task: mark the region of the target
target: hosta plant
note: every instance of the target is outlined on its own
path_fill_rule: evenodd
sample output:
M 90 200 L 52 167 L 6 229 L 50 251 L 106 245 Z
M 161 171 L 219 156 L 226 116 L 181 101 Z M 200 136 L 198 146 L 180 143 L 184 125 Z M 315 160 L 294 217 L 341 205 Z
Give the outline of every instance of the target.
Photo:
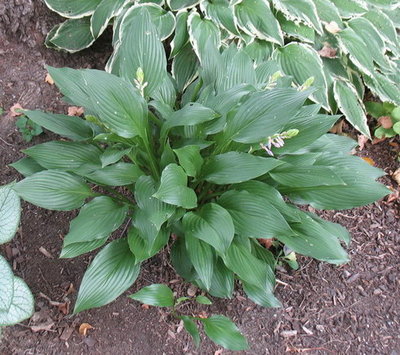
M 0 336 L 2 327 L 12 325 L 22 321 L 28 318 L 32 315 L 34 308 L 34 304 L 33 297 L 28 287 L 24 281 L 14 275 L 10 266 L 4 257 L 0 255 Z M 18 196 L 12 189 L 12 184 L 0 186 L 0 245 L 11 241 L 15 234 L 18 228 L 20 219 L 20 200 Z
M 142 263 L 170 244 L 172 265 L 183 278 L 216 297 L 231 297 L 236 279 L 250 299 L 261 306 L 278 307 L 280 303 L 273 294 L 275 285 L 274 269 L 282 248 L 334 264 L 347 263 L 348 257 L 341 244 L 349 242 L 349 234 L 344 228 L 298 208 L 295 204 L 309 204 L 318 209 L 345 209 L 370 203 L 386 195 L 390 191 L 374 180 L 384 172 L 349 154 L 356 144 L 349 138 L 326 134 L 338 117 L 319 113 L 322 106 L 307 100 L 315 91 L 308 80 L 298 88 L 292 87 L 292 79 L 276 72 L 274 64 L 267 61 L 255 62 L 247 52 L 233 45 L 221 51 L 213 36 L 196 30 L 197 50 L 201 57 L 197 80 L 182 66 L 173 66 L 174 78 L 168 73 L 166 53 L 149 11 L 142 7 L 132 18 L 133 31 L 128 31 L 136 40 L 134 48 L 122 46 L 113 58 L 114 68 L 119 76 L 102 71 L 48 68 L 50 75 L 68 102 L 85 108 L 85 118 L 34 111 L 23 111 L 35 123 L 62 136 L 62 140 L 43 143 L 24 150 L 26 157 L 12 165 L 26 178 L 13 186 L 15 192 L 26 201 L 51 210 L 80 210 L 64 239 L 61 258 L 71 258 L 95 250 L 97 254 L 83 276 L 74 311 L 78 312 L 107 304 L 123 293 L 136 281 Z M 272 238 L 274 246 L 270 251 L 259 243 Z
M 189 82 L 198 76 L 199 62 L 205 61 L 199 50 L 210 40 L 219 47 L 226 47 L 232 44 L 243 48 L 256 62 L 270 59 L 270 64 L 283 73 L 293 77 L 293 84 L 300 86 L 308 77 L 313 77 L 315 90 L 309 97 L 326 111 L 336 113 L 339 109 L 354 127 L 365 135 L 370 136 L 363 101 L 365 85 L 382 100 L 400 105 L 400 57 L 399 37 L 396 31 L 400 26 L 400 3 L 395 0 L 303 0 L 299 1 L 277 0 L 220 0 L 216 1 L 198 0 L 139 1 L 113 0 L 78 0 L 72 1 L 44 0 L 50 8 L 69 19 L 61 25 L 57 25 L 49 34 L 46 42 L 48 46 L 56 47 L 73 52 L 90 46 L 111 22 L 114 30 L 113 42 L 114 53 L 108 64 L 108 70 L 114 73 L 120 73 L 118 58 L 137 48 L 136 32 L 139 28 L 135 19 L 142 8 L 147 9 L 161 39 L 172 42 L 170 57 L 173 62 L 173 74 L 178 81 L 184 76 Z
M 390 138 L 400 134 L 400 106 L 396 106 L 392 104 L 387 102 L 383 103 L 373 102 L 367 102 L 366 104 L 367 110 L 370 115 L 377 120 L 377 127 L 374 132 L 374 136 L 379 139 Z

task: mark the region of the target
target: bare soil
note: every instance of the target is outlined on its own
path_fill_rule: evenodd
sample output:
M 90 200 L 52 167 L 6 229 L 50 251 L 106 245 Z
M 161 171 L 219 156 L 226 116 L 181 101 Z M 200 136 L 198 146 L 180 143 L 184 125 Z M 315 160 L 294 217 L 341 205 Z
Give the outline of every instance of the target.
M 400 354 L 400 234 L 399 201 L 388 202 L 384 200 L 362 208 L 337 212 L 320 212 L 323 217 L 346 226 L 354 237 L 348 250 L 352 262 L 339 268 L 301 256 L 299 271 L 281 270 L 277 272 L 278 283 L 276 293 L 284 306 L 280 309 L 267 309 L 256 306 L 237 291 L 233 300 L 216 300 L 211 307 L 184 305 L 181 310 L 190 314 L 223 314 L 232 318 L 248 338 L 251 348 L 246 354 L 282 354 L 286 352 L 318 354 Z M 212 354 L 220 349 L 206 339 L 196 351 L 189 337 L 176 320 L 164 310 L 151 307 L 147 309 L 124 296 L 106 307 L 71 316 L 71 310 L 82 276 L 93 255 L 89 255 L 70 260 L 58 259 L 63 237 L 68 230 L 70 221 L 77 212 L 63 213 L 44 210 L 24 202 L 21 227 L 12 243 L 0 249 L 13 266 L 16 274 L 24 278 L 31 288 L 36 298 L 36 313 L 30 320 L 5 330 L 0 342 L 0 354 L 191 354 Z M 66 107 L 55 88 L 44 81 L 46 73 L 44 65 L 102 69 L 110 51 L 106 41 L 100 41 L 91 49 L 72 56 L 43 48 L 44 35 L 59 18 L 48 11 L 41 2 L 29 0 L 10 0 L 0 4 L 0 92 L 0 105 L 5 111 L 0 120 L 0 185 L 22 178 L 8 165 L 23 156 L 20 150 L 37 143 L 53 139 L 53 135 L 47 132 L 27 144 L 22 139 L 8 110 L 13 104 L 20 103 L 24 108 L 48 110 L 66 114 Z M 144 264 L 139 279 L 127 294 L 134 292 L 151 283 L 168 283 L 180 297 L 186 295 L 189 287 L 169 266 L 168 249 Z M 399 141 L 385 142 L 375 145 L 369 144 L 358 154 L 372 158 L 376 165 L 389 173 L 382 181 L 398 191 L 399 187 L 389 176 L 399 167 L 396 158 Z M 83 323 L 88 323 L 95 328 L 88 330 L 87 336 L 79 335 L 78 328 Z

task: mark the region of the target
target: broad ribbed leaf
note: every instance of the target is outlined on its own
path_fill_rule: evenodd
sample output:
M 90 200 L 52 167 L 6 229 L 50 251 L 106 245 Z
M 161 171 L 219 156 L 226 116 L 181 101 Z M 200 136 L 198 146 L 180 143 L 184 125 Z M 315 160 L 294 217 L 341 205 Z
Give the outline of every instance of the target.
M 97 169 L 90 173 L 85 173 L 84 176 L 93 181 L 97 183 L 102 185 L 117 186 L 123 186 L 132 184 L 137 181 L 140 176 L 144 175 L 143 171 L 137 166 L 133 164 L 120 162 L 116 164 L 107 166 L 103 168 Z
M 309 216 L 316 222 L 327 232 L 331 234 L 336 237 L 339 241 L 344 242 L 347 246 L 349 245 L 351 240 L 351 236 L 348 230 L 344 227 L 337 223 L 330 222 L 323 219 L 314 214 L 310 213 L 307 213 L 308 217 Z
M 47 170 L 32 175 L 17 183 L 13 188 L 21 198 L 40 207 L 52 210 L 72 210 L 81 207 L 87 197 L 93 196 L 91 189 L 79 178 L 69 173 L 56 170 Z
M 20 219 L 20 201 L 18 196 L 9 184 L 4 186 L 0 186 L 0 245 L 5 243 L 11 240 L 14 236 L 18 228 L 19 223 Z M 0 310 L 1 308 L 1 300 L 0 303 Z
M 94 38 L 98 38 L 103 32 L 106 28 L 111 18 L 120 14 L 124 6 L 130 2 L 130 0 L 102 0 L 94 12 L 91 18 L 90 22 L 90 26 L 91 32 Z
M 234 6 L 234 13 L 239 27 L 247 34 L 252 37 L 254 37 L 281 45 L 283 45 L 283 36 L 278 22 L 274 16 L 270 8 L 269 2 L 265 0 L 244 0 L 236 3 Z
M 300 109 L 309 95 L 311 91 L 298 91 L 291 88 L 280 88 L 269 91 L 261 92 L 252 94 L 250 98 L 241 105 L 236 113 L 232 117 L 228 117 L 226 128 L 223 137 L 224 142 L 232 140 L 242 143 L 258 143 L 265 140 L 268 137 L 280 132 L 286 123 L 290 121 Z
M 227 349 L 232 350 L 244 350 L 248 349 L 248 344 L 246 338 L 241 334 L 239 330 L 233 322 L 228 318 L 224 316 L 218 315 L 214 315 L 212 316 L 201 320 L 204 326 L 204 330 L 206 334 L 211 340 Z
M 24 114 L 30 119 L 37 124 L 57 134 L 75 141 L 79 141 L 91 139 L 93 136 L 93 132 L 92 130 L 85 120 L 75 116 L 70 116 L 58 114 L 53 114 L 40 111 L 24 111 Z
M 381 100 L 387 101 L 395 104 L 400 106 L 400 84 L 398 81 L 397 83 L 389 79 L 388 77 L 377 72 L 375 72 L 373 78 L 364 77 L 364 82 L 373 93 L 379 96 Z
M 269 307 L 278 308 L 282 306 L 282 305 L 277 298 L 276 298 L 271 290 L 260 288 L 256 286 L 249 284 L 245 282 L 242 282 L 243 289 L 248 297 L 254 302 L 259 305 L 265 307 Z
M 323 28 L 317 13 L 317 9 L 314 3 L 310 0 L 295 0 L 297 1 L 289 0 L 272 0 L 274 7 L 282 12 L 288 19 L 296 21 L 300 21 L 313 28 L 320 34 L 324 33 L 323 32 Z
M 189 209 L 197 207 L 197 196 L 193 190 L 187 187 L 187 176 L 184 171 L 183 168 L 175 164 L 170 164 L 162 171 L 161 181 L 160 185 L 157 191 L 153 196 L 158 199 L 166 203 L 182 207 Z
M 346 117 L 346 118 L 355 128 L 369 138 L 370 136 L 369 128 L 367 124 L 367 120 L 363 105 L 358 97 L 357 92 L 353 85 L 350 82 L 338 79 L 336 79 L 334 83 L 334 95 L 337 102 L 339 108 Z
M 292 37 L 301 41 L 304 42 L 313 44 L 315 41 L 315 30 L 300 22 L 299 23 L 286 19 L 284 15 L 278 12 L 277 17 L 283 32 L 286 34 L 286 37 Z
M 129 149 L 120 150 L 116 148 L 112 147 L 109 147 L 111 148 L 107 148 L 101 155 L 100 158 L 102 166 L 102 168 L 111 164 L 113 164 L 119 161 L 127 154 L 132 150 L 128 148 Z
M 11 268 L 5 259 L 0 255 L 0 276 L 1 274 L 0 283 L 0 314 L 8 311 L 11 305 L 13 297 L 14 283 L 14 276 Z
M 231 298 L 233 293 L 234 287 L 234 275 L 232 271 L 226 267 L 224 263 L 221 258 L 218 258 L 214 265 L 213 275 L 210 288 L 208 291 L 208 293 L 215 297 L 224 298 Z
M 372 56 L 369 51 L 368 47 L 363 40 L 353 29 L 349 27 L 337 33 L 340 48 L 345 54 L 349 54 L 351 60 L 358 68 L 362 72 L 371 77 L 374 70 L 374 66 Z
M 79 18 L 91 15 L 99 4 L 101 0 L 84 0 L 86 1 L 78 0 L 70 0 L 67 2 L 64 0 L 44 0 L 47 6 L 53 11 L 64 17 L 71 18 Z
M 107 241 L 108 237 L 106 237 L 101 239 L 97 239 L 87 242 L 83 242 L 70 244 L 66 246 L 63 246 L 60 256 L 60 258 L 73 258 L 89 252 L 94 250 L 104 245 Z
M 237 191 L 233 190 L 225 193 L 218 199 L 218 203 L 228 211 L 232 217 L 234 224 L 236 234 L 243 236 L 255 238 L 272 238 L 278 235 L 283 234 L 287 235 L 292 233 L 291 229 L 281 214 L 276 208 L 269 204 L 267 204 L 265 199 L 254 194 L 252 194 L 246 191 Z
M 29 288 L 23 280 L 17 277 L 14 277 L 13 288 L 13 295 L 10 307 L 7 311 L 0 310 L 0 326 L 6 326 L 13 325 L 22 321 L 28 318 L 33 314 L 34 310 L 34 300 L 31 292 Z
M 134 256 L 130 251 L 126 238 L 113 241 L 101 250 L 94 259 L 86 271 L 81 284 L 74 310 L 74 314 L 88 309 L 102 306 L 111 302 L 124 292 L 135 282 L 140 270 L 140 264 L 136 264 Z
M 223 1 L 212 2 L 204 1 L 200 3 L 200 7 L 207 17 L 212 19 L 214 23 L 218 24 L 222 28 L 233 34 L 238 36 L 240 35 L 237 26 L 236 20 L 232 9 L 228 0 L 221 0 Z
M 294 78 L 295 83 L 300 86 L 304 84 L 305 81 L 311 77 L 315 78 L 314 79 L 312 86 L 318 89 L 314 92 L 310 97 L 316 102 L 321 104 L 325 109 L 329 110 L 328 93 L 327 83 L 323 69 L 323 64 L 321 59 L 317 52 L 311 47 L 307 45 L 299 43 L 291 43 L 281 48 L 276 51 L 276 57 L 280 64 L 285 74 L 290 75 Z
M 167 286 L 163 284 L 153 284 L 143 288 L 139 291 L 129 296 L 131 298 L 135 300 L 143 303 L 149 305 L 161 307 L 172 307 L 174 304 L 174 296 L 172 290 Z
M 32 175 L 43 170 L 44 170 L 44 168 L 38 164 L 35 160 L 29 157 L 24 157 L 16 162 L 8 165 L 12 166 L 15 169 L 21 174 L 25 177 Z
M 199 347 L 201 341 L 199 331 L 195 322 L 188 316 L 183 316 L 179 317 L 183 320 L 184 327 L 186 331 L 190 334 L 192 338 L 194 343 L 195 343 L 196 347 Z
M 214 203 L 210 203 L 203 206 L 199 211 L 187 213 L 183 219 L 183 225 L 185 230 L 185 234 L 204 241 L 214 247 L 218 252 L 223 253 L 229 247 L 235 232 L 233 221 L 229 213 L 222 207 Z
M 161 83 L 163 78 L 167 75 L 166 68 L 167 63 L 165 52 L 156 27 L 152 21 L 149 11 L 144 7 L 137 8 L 133 6 L 126 13 L 122 21 L 120 31 L 120 36 L 121 42 L 116 48 L 115 52 L 116 60 L 111 66 L 112 72 L 131 81 L 135 78 L 137 71 L 140 67 L 144 74 L 144 81 L 148 84 L 144 89 L 145 96 L 151 96 Z
M 252 155 L 247 153 L 235 152 L 230 152 L 219 155 L 212 156 L 206 161 L 202 169 L 201 176 L 204 180 L 220 185 L 244 182 L 260 176 L 282 164 L 279 160 L 272 158 L 266 158 Z
M 317 10 L 318 16 L 321 20 L 327 23 L 334 22 L 335 22 L 339 25 L 342 24 L 342 20 L 338 10 L 336 6 L 329 0 L 313 0 Z
M 362 1 L 356 0 L 331 0 L 335 5 L 340 13 L 341 17 L 348 18 L 354 17 L 354 16 L 362 14 L 368 11 L 368 7 L 366 3 Z
M 184 169 L 187 175 L 192 177 L 196 177 L 200 171 L 203 164 L 203 159 L 200 153 L 200 147 L 196 145 L 190 145 L 177 149 L 172 150 L 177 156 L 180 164 Z
M 176 20 L 175 35 L 171 43 L 171 52 L 170 57 L 175 57 L 185 45 L 189 41 L 189 37 L 187 25 L 188 18 L 189 14 L 187 11 L 183 10 L 179 12 L 178 12 L 176 16 Z
M 107 237 L 122 224 L 126 216 L 128 209 L 127 205 L 122 205 L 114 202 L 112 198 L 105 196 L 95 198 L 81 208 L 78 216 L 71 221 L 70 225 L 70 229 L 63 242 L 63 249 L 71 245 L 71 244 L 91 242 L 97 240 L 102 240 Z M 61 252 L 61 257 L 63 257 L 63 250 Z
M 199 3 L 199 0 L 167 0 L 168 7 L 173 11 L 177 11 L 190 8 L 195 6 L 195 5 Z
M 100 167 L 100 157 L 101 151 L 97 146 L 89 144 L 74 142 L 52 141 L 36 145 L 23 151 L 26 154 L 35 160 L 39 164 L 47 169 L 56 169 L 68 171 L 78 170 L 83 165 L 88 164 L 95 169 L 96 167 Z
M 184 46 L 174 58 L 172 64 L 172 74 L 177 83 L 178 91 L 183 92 L 186 87 L 196 78 L 199 65 L 197 57 L 190 44 Z
M 187 252 L 189 256 L 190 260 L 194 267 L 197 273 L 199 278 L 205 286 L 206 290 L 210 289 L 212 280 L 215 260 L 215 256 L 212 247 L 208 244 L 197 238 L 198 237 L 191 233 L 185 233 L 185 240 Z
M 55 34 L 47 40 L 57 47 L 67 51 L 71 53 L 74 53 L 89 47 L 95 40 L 90 30 L 90 19 L 87 17 L 84 18 L 72 19 L 67 20 L 59 26 Z

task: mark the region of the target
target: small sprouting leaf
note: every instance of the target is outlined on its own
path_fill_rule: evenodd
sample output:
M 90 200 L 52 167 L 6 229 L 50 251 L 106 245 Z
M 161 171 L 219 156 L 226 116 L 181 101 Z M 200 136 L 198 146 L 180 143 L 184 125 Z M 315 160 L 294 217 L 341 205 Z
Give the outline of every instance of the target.
M 211 305 L 212 303 L 212 301 L 208 298 L 205 296 L 200 295 L 196 297 L 196 302 L 198 302 L 200 304 L 207 305 Z
M 129 297 L 133 299 L 149 305 L 163 307 L 170 307 L 174 306 L 174 296 L 172 290 L 167 286 L 163 284 L 153 284 L 143 288 L 139 291 L 129 296 Z
M 11 240 L 14 236 L 17 230 L 19 224 L 20 218 L 20 201 L 18 196 L 9 184 L 4 186 L 0 186 L 0 245 L 5 243 Z
M 215 315 L 208 318 L 201 320 L 204 326 L 205 333 L 211 340 L 227 349 L 232 350 L 244 350 L 248 349 L 248 344 L 246 339 L 240 332 L 236 325 L 228 318 L 224 316 L 219 315 Z

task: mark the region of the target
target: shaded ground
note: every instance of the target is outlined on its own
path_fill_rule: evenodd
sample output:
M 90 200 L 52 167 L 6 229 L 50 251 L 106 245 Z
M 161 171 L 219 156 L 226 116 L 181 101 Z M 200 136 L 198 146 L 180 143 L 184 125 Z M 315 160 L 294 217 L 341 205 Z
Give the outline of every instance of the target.
M 400 354 L 400 284 L 398 276 L 400 269 L 400 220 L 398 203 L 382 201 L 369 206 L 348 211 L 321 213 L 328 219 L 345 225 L 352 232 L 353 240 L 349 248 L 352 262 L 340 268 L 301 257 L 301 268 L 297 271 L 278 271 L 277 297 L 283 302 L 283 309 L 266 309 L 256 306 L 237 292 L 232 300 L 216 300 L 212 307 L 184 305 L 181 310 L 190 313 L 224 314 L 231 317 L 248 337 L 251 347 L 247 354 L 279 354 L 287 352 L 305 352 L 313 354 L 343 353 L 358 354 Z M 57 260 L 62 243 L 62 238 L 68 230 L 69 222 L 76 214 L 47 211 L 24 202 L 21 226 L 14 241 L 8 246 L 1 249 L 13 266 L 16 273 L 26 280 L 36 297 L 36 312 L 33 319 L 6 330 L 0 344 L 0 354 L 116 354 L 202 354 L 211 354 L 219 348 L 206 340 L 197 352 L 179 324 L 164 311 L 156 308 L 144 309 L 137 303 L 123 296 L 110 305 L 73 316 L 65 315 L 69 303 L 77 297 L 71 286 L 77 289 L 84 271 L 91 259 L 91 255 L 69 260 Z M 17 102 L 26 108 L 49 110 L 66 113 L 66 109 L 54 87 L 44 82 L 46 72 L 43 65 L 102 68 L 110 49 L 99 42 L 93 49 L 74 55 L 68 55 L 48 50 L 42 47 L 43 36 L 58 19 L 38 2 L 11 0 L 5 5 L 0 5 L 0 40 L 4 44 L 0 51 L 0 106 L 7 111 Z M 8 165 L 21 156 L 20 150 L 32 144 L 51 139 L 52 135 L 44 134 L 29 144 L 22 141 L 12 119 L 3 115 L 0 121 L 0 185 L 21 177 Z M 169 266 L 167 250 L 144 265 L 139 279 L 129 291 L 131 293 L 150 283 L 169 283 L 179 296 L 186 295 L 188 288 Z M 395 159 L 396 147 L 384 142 L 377 145 L 368 145 L 360 154 L 371 158 L 390 175 L 397 168 Z M 87 338 L 78 334 L 77 329 L 82 322 L 90 323 L 95 329 L 89 330 Z M 386 177 L 384 183 L 399 189 L 394 181 Z M 40 251 L 41 247 L 51 254 L 46 256 Z

